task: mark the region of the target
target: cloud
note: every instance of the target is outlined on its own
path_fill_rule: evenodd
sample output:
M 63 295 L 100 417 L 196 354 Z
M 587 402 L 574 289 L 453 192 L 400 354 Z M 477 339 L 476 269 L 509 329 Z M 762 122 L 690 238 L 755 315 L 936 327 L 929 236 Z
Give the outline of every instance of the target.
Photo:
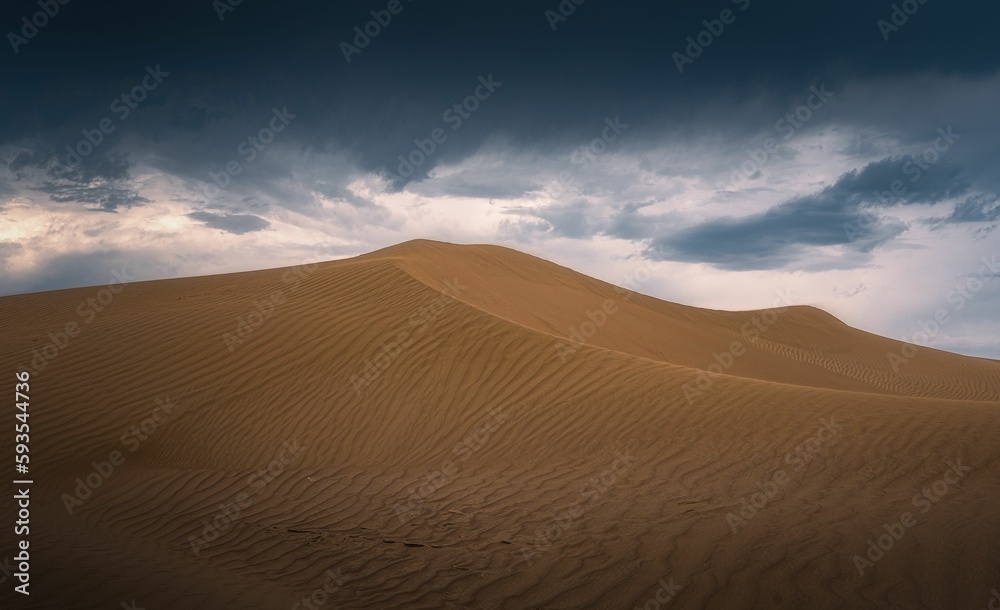
M 132 182 L 130 171 L 133 165 L 126 153 L 109 149 L 96 149 L 92 154 L 79 158 L 79 162 L 70 164 L 48 147 L 43 146 L 35 149 L 22 149 L 10 156 L 6 166 L 13 174 L 19 186 L 48 194 L 52 201 L 82 203 L 87 209 L 114 212 L 119 209 L 149 203 L 148 199 L 139 194 Z
M 2 241 L 0 244 L 0 268 L 9 269 L 9 259 L 23 251 L 24 246 L 15 242 L 7 241 Z
M 590 239 L 597 231 L 597 222 L 590 217 L 591 205 L 586 201 L 581 200 L 564 205 L 554 205 L 541 208 L 511 207 L 504 210 L 505 214 L 525 215 L 537 217 L 543 220 L 545 224 L 534 224 L 527 228 L 535 228 L 536 230 L 546 227 L 553 235 L 578 239 Z
M 622 206 L 612 218 L 611 222 L 604 231 L 604 234 L 614 237 L 630 240 L 638 240 L 647 239 L 654 236 L 656 231 L 656 225 L 663 222 L 662 218 L 652 218 L 642 216 L 638 213 L 641 209 L 654 205 L 653 201 L 638 203 L 629 203 Z
M 130 179 L 131 162 L 125 153 L 111 149 L 97 149 L 89 155 L 75 158 L 71 162 L 45 145 L 34 143 L 21 144 L 33 148 L 23 148 L 13 155 L 6 165 L 19 180 L 30 180 L 40 175 L 50 180 L 60 180 L 83 184 L 99 181 L 125 181 Z
M 509 171 L 502 167 L 490 166 L 481 166 L 470 168 L 464 168 L 446 175 L 418 181 L 411 181 L 404 187 L 410 192 L 429 197 L 470 197 L 503 200 L 519 199 L 538 189 L 539 185 L 536 179 Z
M 902 233 L 907 227 L 901 221 L 878 214 L 875 210 L 892 206 L 934 203 L 964 194 L 970 187 L 959 166 L 943 163 L 922 169 L 913 157 L 886 158 L 845 173 L 832 185 L 814 193 L 795 198 L 757 214 L 735 218 L 731 217 L 707 220 L 689 228 L 654 238 L 647 253 L 650 258 L 705 263 L 730 270 L 773 269 L 805 265 L 804 255 L 812 248 L 828 246 L 843 246 L 866 254 Z
M 1000 197 L 995 193 L 980 193 L 969 197 L 956 204 L 949 216 L 928 218 L 922 220 L 923 224 L 929 225 L 932 230 L 940 230 L 952 225 L 960 225 L 967 224 L 980 225 L 971 228 L 971 233 L 974 239 L 985 239 L 1000 227 Z
M 151 257 L 147 254 L 128 253 L 117 249 L 84 252 L 74 252 L 47 257 L 35 264 L 30 270 L 16 273 L 6 270 L 2 277 L 0 293 L 6 295 L 76 287 L 104 285 L 114 279 L 113 272 L 133 269 L 136 261 Z
M 32 151 L 22 150 L 15 154 L 7 163 L 8 169 L 16 173 L 30 167 L 45 167 L 48 163 L 51 156 L 50 154 L 37 151 Z
M 1000 220 L 1000 196 L 993 194 L 981 194 L 972 196 L 956 205 L 951 214 L 942 220 L 943 223 L 969 223 L 990 222 Z
M 227 213 L 219 214 L 202 211 L 186 214 L 189 218 L 199 221 L 210 227 L 238 235 L 265 230 L 271 225 L 267 220 L 254 215 L 244 214 L 233 214 Z
M 48 183 L 35 188 L 40 191 L 48 194 L 53 201 L 82 203 L 91 209 L 109 212 L 114 212 L 121 208 L 128 208 L 151 201 L 128 187 L 106 182 L 94 182 L 83 185 Z

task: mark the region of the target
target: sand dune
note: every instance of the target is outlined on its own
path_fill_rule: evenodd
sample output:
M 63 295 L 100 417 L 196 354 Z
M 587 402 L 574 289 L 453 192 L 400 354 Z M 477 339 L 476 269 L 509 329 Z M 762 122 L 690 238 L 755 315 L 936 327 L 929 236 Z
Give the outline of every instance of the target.
M 15 607 L 60 608 L 176 608 L 985 608 L 1000 579 L 1000 362 L 917 348 L 854 329 L 817 308 L 797 306 L 746 312 L 713 311 L 659 301 L 507 248 L 414 241 L 348 260 L 253 272 L 41 293 L 0 298 L 1 370 L 32 369 L 32 596 Z M 10 433 L 2 439 L 5 455 L 14 454 Z M 77 325 L 75 336 L 60 337 L 69 322 Z

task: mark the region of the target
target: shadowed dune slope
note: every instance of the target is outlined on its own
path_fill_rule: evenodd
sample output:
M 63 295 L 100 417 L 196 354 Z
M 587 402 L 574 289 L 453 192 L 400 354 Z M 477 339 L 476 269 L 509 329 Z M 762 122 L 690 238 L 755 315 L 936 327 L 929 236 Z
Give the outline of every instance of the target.
M 244 607 L 287 608 L 325 586 L 330 608 L 634 608 L 675 582 L 669 608 L 924 608 L 983 607 L 1000 580 L 1000 405 L 1000 363 L 921 348 L 896 369 L 887 357 L 900 343 L 854 329 L 813 307 L 788 307 L 769 311 L 723 312 L 683 306 L 632 293 L 511 249 L 415 241 L 351 259 L 298 267 L 125 285 L 92 319 L 79 309 L 100 287 L 0 298 L 0 365 L 8 372 L 27 365 L 69 321 L 81 327 L 32 377 L 32 463 L 36 512 L 32 535 L 36 581 L 30 607 L 119 607 L 124 600 L 149 608 Z M 916 522 L 860 572 L 856 560 L 907 511 Z M 94 489 L 79 487 L 116 450 L 124 459 Z M 703 372 L 735 344 L 743 347 L 721 374 Z M 584 343 L 567 338 L 590 321 Z M 12 434 L 0 440 L 9 456 Z

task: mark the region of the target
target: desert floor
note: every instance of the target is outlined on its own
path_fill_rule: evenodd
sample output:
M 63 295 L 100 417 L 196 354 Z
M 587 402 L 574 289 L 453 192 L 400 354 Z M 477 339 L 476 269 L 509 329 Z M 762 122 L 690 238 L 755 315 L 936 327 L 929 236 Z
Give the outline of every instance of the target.
M 283 269 L 56 291 L 0 298 L 0 367 L 13 395 L 16 371 L 30 370 L 31 596 L 14 595 L 12 528 L 5 523 L 3 608 L 888 608 L 985 609 L 1000 580 L 1000 363 L 903 344 L 849 327 L 821 310 L 800 306 L 741 312 L 707 310 L 660 301 L 506 248 L 417 241 L 351 259 Z M 4 456 L 15 455 L 13 429 L 0 438 Z M 9 495 L 3 510 L 12 524 L 16 509 Z

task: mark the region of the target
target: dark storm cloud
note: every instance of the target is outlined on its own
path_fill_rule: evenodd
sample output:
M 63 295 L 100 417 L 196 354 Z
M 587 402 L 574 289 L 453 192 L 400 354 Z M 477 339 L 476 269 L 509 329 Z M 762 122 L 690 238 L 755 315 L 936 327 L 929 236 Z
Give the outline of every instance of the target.
M 944 163 L 922 166 L 915 157 L 891 157 L 843 174 L 836 183 L 810 195 L 796 198 L 752 216 L 709 220 L 679 232 L 655 238 L 647 256 L 689 262 L 706 262 L 722 268 L 737 270 L 779 268 L 803 261 L 802 257 L 807 248 L 825 246 L 847 246 L 860 252 L 868 252 L 902 232 L 906 226 L 901 222 L 884 218 L 870 208 L 889 208 L 895 205 L 930 204 L 963 195 L 970 187 L 960 167 Z
M 76 159 L 71 163 L 65 163 L 63 158 L 49 147 L 43 145 L 34 150 L 22 150 L 12 155 L 7 162 L 7 167 L 21 186 L 48 194 L 52 201 L 63 203 L 68 202 L 79 203 L 88 209 L 111 212 L 149 202 L 146 198 L 138 194 L 133 185 L 130 173 L 131 163 L 126 154 L 109 149 L 96 149 L 90 154 Z
M 853 170 L 842 175 L 835 184 L 823 192 L 828 195 L 849 205 L 858 205 L 862 200 L 885 206 L 897 203 L 935 203 L 944 199 L 960 195 L 968 189 L 969 185 L 961 167 L 952 163 L 942 162 L 931 165 L 914 156 L 899 156 L 886 158 L 869 164 L 859 170 Z
M 710 263 L 721 268 L 740 270 L 811 266 L 807 256 L 809 249 L 824 246 L 846 246 L 857 253 L 868 253 L 907 229 L 903 222 L 886 215 L 896 206 L 937 203 L 966 195 L 971 184 L 963 168 L 957 164 L 940 160 L 934 165 L 926 164 L 921 157 L 897 156 L 884 158 L 843 174 L 831 185 L 815 192 L 788 200 L 759 213 L 741 217 L 714 218 L 677 230 L 685 220 L 676 213 L 647 213 L 654 201 L 634 202 L 613 206 L 609 214 L 601 214 L 601 209 L 584 200 L 568 204 L 507 208 L 504 212 L 542 221 L 523 220 L 514 233 L 521 236 L 537 233 L 580 239 L 601 235 L 633 241 L 649 241 L 645 255 L 652 259 Z M 995 214 L 995 198 L 971 197 L 959 206 L 947 221 L 986 219 Z
M 71 202 L 84 204 L 89 209 L 108 212 L 114 212 L 121 208 L 128 208 L 150 202 L 148 199 L 138 194 L 129 188 L 108 184 L 89 184 L 85 186 L 81 186 L 70 184 L 54 184 L 50 183 L 36 187 L 39 191 L 47 193 L 54 202 Z
M 190 213 L 186 216 L 192 219 L 202 222 L 207 226 L 238 235 L 264 230 L 270 226 L 269 222 L 262 218 L 253 215 L 224 213 L 220 214 L 202 211 Z
M 1000 198 L 995 194 L 990 195 L 979 195 L 970 197 L 957 205 L 953 211 L 943 222 L 950 223 L 971 223 L 988 222 L 1000 220 Z
M 725 97 L 735 105 L 762 95 L 766 102 L 756 113 L 763 120 L 788 107 L 809 83 L 828 82 L 833 86 L 850 78 L 883 77 L 929 71 L 980 76 L 1000 66 L 992 41 L 1000 6 L 968 2 L 927 2 L 886 42 L 875 23 L 890 16 L 891 5 L 857 0 L 833 4 L 747 2 L 583 3 L 552 31 L 545 10 L 559 10 L 554 2 L 457 3 L 402 3 L 403 9 L 347 63 L 343 49 L 386 3 L 242 3 L 220 18 L 211 2 L 69 4 L 17 52 L 7 47 L 0 78 L 19 87 L 5 89 L 0 131 L 8 143 L 44 132 L 58 133 L 58 150 L 106 114 L 109 103 L 138 82 L 146 65 L 161 63 L 172 76 L 114 135 L 135 134 L 157 142 L 218 129 L 226 117 L 242 116 L 251 130 L 255 115 L 286 104 L 302 116 L 293 143 L 318 151 L 351 150 L 363 169 L 396 171 L 398 160 L 442 123 L 442 113 L 474 92 L 478 77 L 493 73 L 504 86 L 457 130 L 419 170 L 420 177 L 440 162 L 463 158 L 499 131 L 517 145 L 556 146 L 563 138 L 588 137 L 588 124 L 616 114 L 627 116 L 652 139 L 664 129 L 702 128 L 708 121 L 738 131 L 754 124 L 754 115 L 701 117 L 705 103 Z M 206 169 L 226 162 L 246 131 L 216 139 L 167 161 L 203 177 Z M 680 74 L 671 58 L 725 9 L 735 10 L 738 18 Z M 0 24 L 15 32 L 22 17 L 38 10 L 34 0 L 7 2 L 0 13 Z
M 774 133 L 775 122 L 805 102 L 811 85 L 837 92 L 828 106 L 816 111 L 803 129 L 854 134 L 838 152 L 862 163 L 885 158 L 841 177 L 836 184 L 748 217 L 710 220 L 680 230 L 673 214 L 646 214 L 641 202 L 602 212 L 586 196 L 621 193 L 635 174 L 576 172 L 570 193 L 551 206 L 506 210 L 530 219 L 519 229 L 581 239 L 597 235 L 648 241 L 677 260 L 702 261 L 729 268 L 767 268 L 794 264 L 804 249 L 837 244 L 865 253 L 903 231 L 902 222 L 883 218 L 854 234 L 843 229 L 867 207 L 929 203 L 1000 186 L 992 167 L 1000 136 L 994 112 L 995 91 L 951 90 L 954 83 L 984 82 L 1000 68 L 993 30 L 1000 14 L 1000 3 L 927 1 L 886 39 L 876 22 L 890 19 L 893 4 L 855 0 L 837 3 L 765 2 L 761 0 L 616 3 L 595 0 L 578 5 L 563 21 L 550 18 L 561 2 L 431 3 L 409 2 L 367 42 L 358 34 L 387 3 L 244 2 L 220 14 L 208 0 L 188 3 L 71 3 L 0 63 L 0 82 L 17 84 L 0 91 L 0 147 L 18 151 L 6 160 L 14 188 L 42 191 L 58 202 L 76 202 L 89 209 L 112 211 L 146 203 L 131 175 L 139 163 L 190 184 L 205 197 L 185 198 L 194 208 L 228 209 L 227 214 L 192 211 L 192 218 L 229 232 L 244 233 L 269 226 L 251 208 L 278 204 L 310 218 L 327 212 L 325 197 L 343 226 L 359 227 L 390 222 L 391 212 L 347 187 L 363 172 L 395 173 L 404 159 L 431 139 L 437 128 L 447 134 L 400 185 L 420 195 L 515 199 L 532 193 L 547 177 L 505 167 L 503 155 L 534 154 L 541 169 L 563 169 L 572 150 L 598 136 L 606 118 L 620 116 L 630 125 L 622 144 L 655 174 L 682 179 L 742 162 L 746 151 Z M 926 169 L 896 149 L 931 139 L 953 122 L 964 135 L 955 150 Z M 680 72 L 675 59 L 727 8 L 736 18 Z M 435 167 L 464 160 L 500 139 L 505 147 L 493 166 L 436 176 Z M 124 117 L 114 105 L 143 82 L 152 65 L 170 74 Z M 17 0 L 0 7 L 0 30 L 18 33 L 22 17 L 38 11 L 36 0 Z M 107 117 L 115 129 L 69 169 L 70 152 Z M 480 88 L 483 77 L 503 83 L 457 124 L 447 119 Z M 956 207 L 946 223 L 995 216 L 995 207 L 970 200 Z M 249 149 L 281 107 L 297 117 L 250 155 Z M 643 153 L 664 143 L 703 151 L 686 159 L 650 161 Z M 714 195 L 733 202 L 761 187 L 754 183 Z M 773 165 L 794 159 L 802 151 L 783 145 L 774 156 Z M 764 180 L 774 168 L 768 164 L 749 179 Z M 344 43 L 359 47 L 346 61 Z M 897 179 L 906 187 L 901 195 L 890 188 Z
M 995 231 L 1000 225 L 1000 195 L 993 193 L 980 193 L 969 197 L 957 204 L 948 216 L 924 219 L 923 223 L 928 225 L 934 230 L 940 230 L 952 225 L 972 225 L 971 232 L 974 238 L 979 239 L 985 238 Z
M 20 150 L 6 164 L 18 179 L 29 180 L 34 176 L 40 174 L 50 180 L 65 180 L 83 184 L 99 180 L 112 181 L 129 180 L 131 163 L 125 153 L 109 150 L 101 150 L 81 158 L 78 162 L 66 163 L 62 156 L 49 148 L 44 146 L 31 150 Z
M 7 165 L 9 169 L 16 173 L 22 171 L 26 168 L 33 167 L 45 167 L 48 163 L 50 155 L 37 151 L 19 151 L 13 158 L 8 161 Z

